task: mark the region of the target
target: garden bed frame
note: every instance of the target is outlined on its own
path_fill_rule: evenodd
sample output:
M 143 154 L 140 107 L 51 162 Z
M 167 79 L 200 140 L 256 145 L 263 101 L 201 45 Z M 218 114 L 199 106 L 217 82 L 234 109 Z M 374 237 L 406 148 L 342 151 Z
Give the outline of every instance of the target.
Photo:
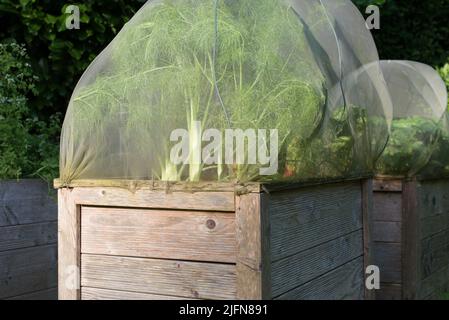
M 382 176 L 374 179 L 373 196 L 373 248 L 372 253 L 373 263 L 381 268 L 381 290 L 377 291 L 376 299 L 439 299 L 444 291 L 449 289 L 449 179 L 425 179 L 421 178 L 407 179 L 400 177 L 390 177 Z
M 372 291 L 365 291 L 365 267 L 370 264 L 370 228 L 372 179 L 291 185 L 255 184 L 240 186 L 228 183 L 166 183 L 147 181 L 85 180 L 63 186 L 56 180 L 55 187 L 59 188 L 59 298 L 68 300 L 105 299 L 363 299 L 372 297 Z

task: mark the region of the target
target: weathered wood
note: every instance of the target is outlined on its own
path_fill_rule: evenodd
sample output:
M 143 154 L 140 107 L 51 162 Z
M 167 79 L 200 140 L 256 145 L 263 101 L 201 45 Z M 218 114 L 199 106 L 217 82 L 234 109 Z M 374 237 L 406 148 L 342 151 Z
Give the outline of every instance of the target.
M 316 279 L 294 289 L 276 298 L 280 300 L 341 300 L 345 299 L 360 300 L 364 298 L 364 283 L 362 275 L 364 272 L 364 264 L 363 257 L 359 257 L 336 269 L 323 275 Z
M 109 208 L 99 207 L 82 207 L 81 232 L 81 253 L 101 254 L 170 259 L 236 263 L 235 215 L 227 213 L 158 210 Z
M 58 291 L 56 287 L 48 289 L 47 289 L 40 291 L 29 293 L 5 299 L 6 300 L 37 300 L 41 301 L 50 300 L 57 300 L 58 296 Z
M 58 230 L 58 296 L 60 300 L 80 300 L 80 241 L 80 207 L 75 201 L 74 195 L 75 191 L 71 189 L 59 189 Z
M 402 285 L 400 284 L 388 283 L 381 283 L 380 288 L 381 289 L 376 291 L 376 300 L 401 300 L 402 298 Z
M 363 231 L 360 230 L 337 239 L 333 240 L 291 256 L 278 261 L 272 264 L 272 275 L 273 297 L 279 296 L 287 292 L 343 265 L 363 255 Z
M 273 262 L 315 246 L 358 230 L 362 229 L 362 199 L 360 182 L 347 183 L 306 188 L 294 191 L 271 193 L 269 211 L 272 235 L 271 250 L 271 258 Z
M 30 248 L 1 252 L 0 253 L 0 298 L 5 298 L 14 297 L 28 292 L 32 292 L 42 290 L 56 286 L 57 279 L 56 266 L 56 257 L 57 249 L 56 245 L 49 245 Z
M 403 189 L 402 180 L 398 179 L 375 179 L 373 182 L 373 191 L 376 192 L 402 192 Z
M 373 264 L 380 268 L 380 276 L 381 282 L 388 283 L 401 283 L 402 276 L 401 249 L 401 243 L 390 243 L 382 242 L 384 243 L 375 242 L 373 245 L 372 254 Z
M 375 221 L 374 220 L 372 227 L 372 233 L 373 237 L 372 240 L 376 242 L 384 242 L 397 243 L 401 243 L 401 233 L 402 227 L 401 222 L 376 221 Z
M 177 296 L 189 298 L 214 299 L 234 299 L 236 295 L 236 276 L 235 265 L 212 263 L 205 263 L 155 259 L 106 256 L 83 254 L 81 259 L 82 265 L 81 280 L 82 286 L 116 290 L 129 291 L 163 295 Z
M 26 225 L 19 225 L 7 227 L 0 227 L 0 252 L 3 251 L 38 246 L 57 243 L 57 222 L 45 222 L 41 223 Z
M 212 211 L 235 212 L 234 192 L 197 192 L 193 193 L 185 192 L 180 192 L 168 193 L 164 191 L 155 191 L 148 188 L 139 189 L 133 192 L 127 189 L 115 188 L 76 188 L 73 195 L 75 202 L 80 205 L 125 207 L 163 209 L 199 210 Z
M 372 265 L 372 252 L 371 254 L 373 243 L 372 237 L 373 217 L 372 213 L 373 209 L 373 204 L 372 200 L 373 190 L 373 180 L 365 180 L 361 182 L 362 196 L 362 206 L 363 228 L 363 248 L 364 268 L 364 272 L 370 266 Z M 375 290 L 369 290 L 365 285 L 365 299 L 369 300 L 373 300 L 375 297 Z
M 375 221 L 402 222 L 402 194 L 400 193 L 374 192 L 373 197 L 373 220 Z
M 81 287 L 81 299 L 84 300 L 188 300 L 194 300 L 196 299 L 182 297 L 168 296 L 153 294 L 135 292 L 114 290 L 101 289 L 97 288 Z
M 236 199 L 237 261 L 236 269 L 237 271 L 237 299 L 271 299 L 271 275 L 270 252 L 270 227 L 267 209 L 269 200 L 267 194 L 248 194 L 237 196 Z
M 402 248 L 402 275 L 403 299 L 417 299 L 418 284 L 420 271 L 419 269 L 420 249 L 419 243 L 420 239 L 419 233 L 420 231 L 419 219 L 417 209 L 418 204 L 417 197 L 417 181 L 406 181 L 404 185 L 402 207 L 402 233 L 403 237 Z

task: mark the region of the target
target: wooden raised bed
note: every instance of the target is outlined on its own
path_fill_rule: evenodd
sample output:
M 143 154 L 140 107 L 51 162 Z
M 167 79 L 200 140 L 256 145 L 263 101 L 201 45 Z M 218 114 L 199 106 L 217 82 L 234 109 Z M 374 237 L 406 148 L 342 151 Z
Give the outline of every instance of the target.
M 381 273 L 381 289 L 376 294 L 376 299 L 438 299 L 444 291 L 449 289 L 449 179 L 435 180 L 428 180 L 416 178 L 411 180 L 391 177 L 380 177 L 374 181 L 373 208 L 373 247 L 372 254 L 373 264 L 379 265 Z
M 51 195 L 48 184 L 40 180 L 2 180 L 0 184 L 0 299 L 25 300 L 57 300 L 57 202 L 55 193 Z
M 77 181 L 59 190 L 59 299 L 311 299 L 362 299 L 371 297 L 364 287 L 364 270 L 369 261 L 369 225 L 372 188 L 371 180 L 355 180 L 317 185 L 280 186 L 255 184 L 243 187 L 230 184 L 167 184 L 152 182 L 101 181 Z M 73 275 L 73 265 L 79 268 L 76 279 L 77 285 L 67 285 Z

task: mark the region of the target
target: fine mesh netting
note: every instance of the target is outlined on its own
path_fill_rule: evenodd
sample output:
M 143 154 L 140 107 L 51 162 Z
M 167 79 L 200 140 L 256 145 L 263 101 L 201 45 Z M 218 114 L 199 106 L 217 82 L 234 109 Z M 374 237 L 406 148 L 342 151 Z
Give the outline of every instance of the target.
M 379 174 L 412 176 L 419 173 L 425 175 L 436 174 L 448 169 L 449 153 L 449 144 L 447 126 L 447 90 L 443 81 L 434 69 L 421 63 L 409 61 L 381 61 L 381 67 L 390 92 L 393 105 L 393 117 L 390 140 L 376 168 Z
M 65 184 L 75 179 L 153 179 L 167 181 L 275 181 L 358 176 L 373 172 L 375 163 L 387 143 L 392 112 L 392 106 L 379 63 L 376 47 L 361 15 L 349 0 L 160 0 L 148 1 L 85 72 L 73 93 L 64 122 L 61 143 L 61 179 Z

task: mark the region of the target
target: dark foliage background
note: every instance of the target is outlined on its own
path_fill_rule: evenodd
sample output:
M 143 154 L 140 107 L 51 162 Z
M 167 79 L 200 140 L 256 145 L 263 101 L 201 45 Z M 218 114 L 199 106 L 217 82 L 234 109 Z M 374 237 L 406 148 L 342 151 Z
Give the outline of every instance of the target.
M 89 64 L 114 37 L 123 26 L 143 4 L 146 0 L 86 0 L 82 2 L 70 2 L 63 0 L 0 0 L 0 43 L 5 44 L 15 42 L 24 45 L 28 54 L 24 59 L 30 63 L 34 79 L 33 89 L 24 94 L 26 101 L 26 108 L 22 106 L 21 114 L 15 121 L 20 130 L 27 130 L 27 155 L 34 154 L 34 158 L 19 161 L 28 164 L 23 168 L 5 169 L 4 172 L 13 172 L 23 177 L 39 175 L 49 179 L 57 174 L 57 147 L 61 122 L 73 89 L 83 72 Z M 381 29 L 373 32 L 382 59 L 406 59 L 420 61 L 439 68 L 449 85 L 449 0 L 352 0 L 364 14 L 367 5 L 374 4 L 379 5 L 381 10 Z M 65 21 L 67 16 L 65 12 L 66 7 L 71 4 L 79 6 L 81 13 L 81 30 L 66 30 Z M 11 144 L 12 138 L 7 134 L 15 131 L 9 127 L 8 131 L 0 131 L 0 145 L 8 145 L 8 153 L 14 153 L 15 146 L 17 155 L 23 156 L 23 148 Z M 8 165 L 12 160 L 6 161 L 0 148 L 0 167 Z M 3 76 L 0 81 L 5 81 Z

